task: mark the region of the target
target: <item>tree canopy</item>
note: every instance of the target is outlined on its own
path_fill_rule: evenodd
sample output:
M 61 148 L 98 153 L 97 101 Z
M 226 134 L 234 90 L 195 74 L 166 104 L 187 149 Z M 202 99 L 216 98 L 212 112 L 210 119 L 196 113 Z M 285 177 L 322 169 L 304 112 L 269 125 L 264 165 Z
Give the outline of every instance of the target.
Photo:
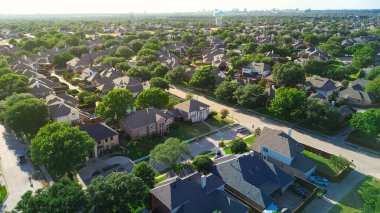
M 72 127 L 65 123 L 58 123 L 54 122 L 41 127 L 37 134 L 31 141 L 30 152 L 31 150 L 31 158 L 37 165 L 45 165 L 57 175 L 63 175 L 72 172 L 77 164 L 83 161 L 86 157 L 90 155 L 96 144 L 93 138 L 90 137 L 87 132 L 80 131 L 78 127 Z
M 236 99 L 238 104 L 242 106 L 250 109 L 255 108 L 255 107 L 264 105 L 266 97 L 265 88 L 260 85 L 256 84 L 247 84 L 244 86 L 242 86 L 237 89 L 234 93 L 234 95 Z
M 12 73 L 8 73 L 1 76 L 0 77 L 0 100 L 5 98 L 10 95 L 14 93 L 22 93 L 27 91 L 28 89 L 28 78 L 25 76 Z
M 133 95 L 129 90 L 121 89 L 115 89 L 109 92 L 108 92 L 98 104 L 96 108 L 96 114 L 97 114 L 108 120 L 112 122 L 115 122 L 122 118 L 126 116 L 127 112 L 128 109 L 132 109 L 134 104 L 134 100 Z
M 151 87 L 154 87 L 159 88 L 163 90 L 168 90 L 170 87 L 169 83 L 166 79 L 159 77 L 155 77 L 151 79 L 150 79 L 149 83 Z
M 163 164 L 165 165 L 171 169 L 175 170 L 177 164 L 186 159 L 186 156 L 190 155 L 190 151 L 187 143 L 181 143 L 180 139 L 174 138 L 169 138 L 162 144 L 158 144 L 150 153 L 150 162 L 153 164 Z
M 236 102 L 236 97 L 234 94 L 235 91 L 239 88 L 240 84 L 236 82 L 230 81 L 223 81 L 222 83 L 218 85 L 214 92 L 215 96 L 219 99 L 227 102 L 234 103 Z
M 212 166 L 213 162 L 208 156 L 204 155 L 197 155 L 194 159 L 192 163 L 197 171 L 203 174 L 207 174 L 210 167 Z
M 141 92 L 137 97 L 136 102 L 136 106 L 141 109 L 151 107 L 156 107 L 154 108 L 162 109 L 166 107 L 169 101 L 169 97 L 168 93 L 163 90 L 159 88 L 151 88 Z
M 169 70 L 165 75 L 165 79 L 167 79 L 170 83 L 175 85 L 182 84 L 185 80 L 186 76 L 185 73 L 185 69 L 182 67 L 176 67 L 176 68 Z
M 149 164 L 147 162 L 143 161 L 135 165 L 133 169 L 132 174 L 141 179 L 149 188 L 153 188 L 155 183 L 156 170 Z
M 212 68 L 211 66 L 202 66 L 200 69 L 196 70 L 194 74 L 192 76 L 190 83 L 193 87 L 195 87 L 203 89 L 212 89 L 214 88 L 216 79 L 213 73 Z
M 288 62 L 285 64 L 277 64 L 274 66 L 273 73 L 273 80 L 277 86 L 294 87 L 298 84 L 304 84 L 305 80 L 305 73 L 302 67 L 299 65 L 292 62 Z
M 368 110 L 362 113 L 359 112 L 354 114 L 351 120 L 350 121 L 350 126 L 355 129 L 359 131 L 362 135 L 370 137 L 374 137 L 378 135 L 380 132 L 380 109 L 368 109 Z
M 376 102 L 380 102 L 380 76 L 376 78 L 372 81 L 366 86 L 365 90 L 369 93 L 375 98 Z
M 307 97 L 306 92 L 299 90 L 295 88 L 280 88 L 276 91 L 276 95 L 275 97 L 272 101 L 269 108 L 269 111 L 275 115 L 282 118 L 292 120 L 298 120 L 302 118 L 304 113 L 304 110 L 306 105 Z
M 369 66 L 375 62 L 376 56 L 376 51 L 373 47 L 369 45 L 365 45 L 364 47 L 358 50 L 354 53 L 354 56 L 352 62 L 353 65 L 360 68 L 364 68 Z

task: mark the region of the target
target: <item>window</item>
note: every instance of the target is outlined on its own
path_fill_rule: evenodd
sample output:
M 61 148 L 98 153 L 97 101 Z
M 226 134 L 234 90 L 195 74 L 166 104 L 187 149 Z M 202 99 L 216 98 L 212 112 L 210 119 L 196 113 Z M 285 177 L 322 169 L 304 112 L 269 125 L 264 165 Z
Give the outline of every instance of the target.
M 263 150 L 264 152 L 268 152 L 268 149 L 264 147 Z

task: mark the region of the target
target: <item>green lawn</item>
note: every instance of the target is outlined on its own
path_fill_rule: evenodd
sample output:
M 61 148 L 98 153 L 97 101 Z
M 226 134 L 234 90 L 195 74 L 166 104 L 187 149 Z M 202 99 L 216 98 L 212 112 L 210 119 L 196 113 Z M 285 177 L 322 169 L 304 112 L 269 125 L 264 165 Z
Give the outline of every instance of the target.
M 214 127 L 219 128 L 227 125 L 233 123 L 233 121 L 232 120 L 227 118 L 223 119 L 221 118 L 219 114 L 213 117 L 214 118 L 209 118 L 206 122 L 210 125 Z
M 304 153 L 304 155 L 310 158 L 316 162 L 317 166 L 317 170 L 324 174 L 325 174 L 328 176 L 335 176 L 339 172 L 333 165 L 330 161 L 330 160 L 321 156 L 305 150 L 303 153 Z
M 173 126 L 171 134 L 170 133 L 169 137 L 173 137 L 177 138 L 181 140 L 187 140 L 191 138 L 195 137 L 208 132 L 210 131 L 210 128 L 206 125 L 202 123 L 197 123 L 190 125 L 189 125 L 182 123 L 179 122 Z
M 0 203 L 1 205 L 7 196 L 7 191 L 5 186 L 1 186 L 0 189 Z
M 252 135 L 248 137 L 243 140 L 244 142 L 248 144 L 248 146 L 252 145 L 254 142 L 256 136 L 254 135 Z
M 167 178 L 167 174 L 165 173 L 166 174 L 162 174 L 158 176 L 155 178 L 157 184 L 158 183 L 165 181 Z
M 135 160 L 150 154 L 148 153 L 157 145 L 164 142 L 166 138 L 162 137 L 153 137 L 151 138 L 142 138 L 138 140 L 130 140 L 126 141 L 125 147 L 126 149 L 125 153 L 131 160 Z
M 375 199 L 374 205 L 376 205 L 379 209 L 380 207 L 380 195 L 375 191 L 379 192 L 380 190 L 380 181 L 373 178 L 373 177 L 368 176 L 365 178 L 360 182 L 349 192 L 333 207 L 329 213 L 356 213 L 363 212 L 365 203 L 363 200 L 363 196 L 364 197 L 368 197 L 368 193 L 365 193 L 366 190 L 366 192 L 370 191 L 374 191 L 375 192 L 371 194 Z M 372 209 L 366 209 L 365 213 L 366 212 L 376 212 L 376 210 Z M 367 194 L 364 196 L 363 195 L 363 193 Z M 376 199 L 376 195 L 377 197 L 377 202 Z
M 230 147 L 227 147 L 223 148 L 223 149 L 226 155 L 227 154 L 233 154 Z

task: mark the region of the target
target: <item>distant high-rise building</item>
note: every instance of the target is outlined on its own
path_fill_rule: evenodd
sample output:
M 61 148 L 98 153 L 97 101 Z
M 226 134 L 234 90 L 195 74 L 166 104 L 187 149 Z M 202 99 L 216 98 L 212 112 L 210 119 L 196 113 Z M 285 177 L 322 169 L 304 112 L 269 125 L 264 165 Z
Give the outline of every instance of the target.
M 223 19 L 221 18 L 215 18 L 215 23 L 217 27 L 219 27 L 223 26 Z

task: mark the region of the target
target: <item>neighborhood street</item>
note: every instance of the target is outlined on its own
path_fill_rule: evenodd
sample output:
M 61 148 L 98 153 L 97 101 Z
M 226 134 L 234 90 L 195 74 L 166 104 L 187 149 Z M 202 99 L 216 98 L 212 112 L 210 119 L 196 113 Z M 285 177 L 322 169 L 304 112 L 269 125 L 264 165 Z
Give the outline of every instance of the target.
M 29 181 L 29 177 L 33 177 L 34 172 L 31 165 L 29 159 L 28 162 L 20 165 L 17 160 L 16 153 L 26 152 L 27 145 L 21 143 L 11 134 L 7 132 L 4 126 L 0 125 L 0 154 L 1 162 L 2 174 L 5 180 L 8 193 L 8 197 L 4 203 L 2 209 L 0 209 L 0 212 L 5 211 L 9 211 L 13 210 L 17 203 L 21 198 L 21 197 L 26 191 L 30 190 L 34 191 L 39 188 L 42 188 L 42 184 L 37 180 L 32 180 L 32 187 Z

